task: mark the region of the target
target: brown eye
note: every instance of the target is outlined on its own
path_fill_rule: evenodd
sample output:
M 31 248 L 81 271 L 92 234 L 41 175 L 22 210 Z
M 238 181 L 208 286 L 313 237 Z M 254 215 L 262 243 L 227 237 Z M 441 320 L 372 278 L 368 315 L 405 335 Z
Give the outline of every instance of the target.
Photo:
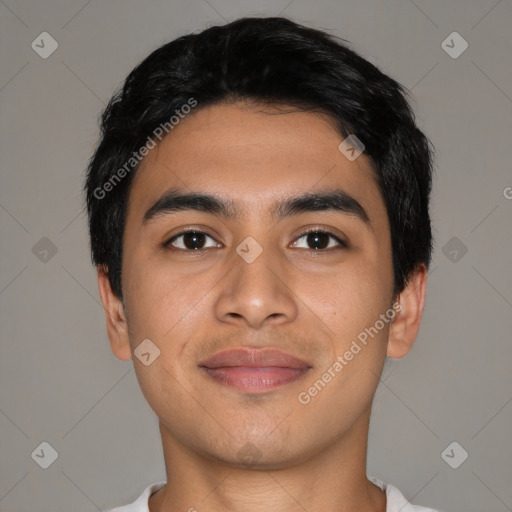
M 211 236 L 204 232 L 193 230 L 185 231 L 174 236 L 163 245 L 166 247 L 171 247 L 172 249 L 188 251 L 195 251 L 202 250 L 209 247 L 216 247 L 220 245 L 213 240 Z M 208 238 L 214 242 L 209 245 L 205 245 Z
M 304 239 L 304 245 L 300 247 L 297 241 L 292 246 L 312 250 L 322 250 L 329 249 L 340 246 L 346 248 L 347 244 L 335 235 L 329 232 L 316 229 L 318 230 L 311 230 L 302 234 L 297 240 L 301 240 Z

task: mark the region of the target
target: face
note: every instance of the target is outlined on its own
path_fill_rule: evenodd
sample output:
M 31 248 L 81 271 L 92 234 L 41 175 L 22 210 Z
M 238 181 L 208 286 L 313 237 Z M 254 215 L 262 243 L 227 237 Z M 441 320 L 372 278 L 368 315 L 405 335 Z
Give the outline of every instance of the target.
M 384 360 L 393 311 L 393 277 L 390 232 L 386 211 L 369 159 L 363 154 L 351 162 L 338 148 L 343 139 L 330 120 L 320 114 L 236 104 L 205 107 L 189 115 L 145 158 L 134 179 L 129 198 L 123 248 L 123 291 L 128 334 L 114 349 L 119 356 L 123 345 L 135 350 L 143 340 L 149 339 L 161 352 L 148 367 L 133 357 L 140 388 L 170 440 L 208 458 L 238 465 L 249 461 L 263 468 L 277 468 L 304 460 L 347 436 L 368 413 Z M 209 201 L 188 201 L 176 195 L 210 195 Z M 316 202 L 303 199 L 308 193 L 322 195 Z M 174 196 L 158 201 L 170 191 Z

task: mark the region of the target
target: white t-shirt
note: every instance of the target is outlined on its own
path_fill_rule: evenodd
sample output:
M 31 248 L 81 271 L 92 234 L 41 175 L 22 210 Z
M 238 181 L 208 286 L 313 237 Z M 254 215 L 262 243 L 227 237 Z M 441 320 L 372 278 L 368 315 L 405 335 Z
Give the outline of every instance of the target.
M 376 478 L 369 476 L 368 479 L 386 492 L 387 502 L 386 512 L 440 512 L 433 509 L 410 504 L 398 489 L 390 484 L 386 484 Z M 164 486 L 166 482 L 162 481 L 148 486 L 139 497 L 138 499 L 131 504 L 106 510 L 103 512 L 149 512 L 148 503 L 149 497 Z

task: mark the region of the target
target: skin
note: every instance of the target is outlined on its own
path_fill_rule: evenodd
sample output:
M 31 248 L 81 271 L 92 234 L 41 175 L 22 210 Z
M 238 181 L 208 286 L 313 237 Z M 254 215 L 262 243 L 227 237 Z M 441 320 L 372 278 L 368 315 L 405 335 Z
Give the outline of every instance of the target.
M 142 392 L 159 419 L 168 484 L 149 499 L 150 512 L 197 510 L 201 512 L 222 510 L 252 512 L 321 510 L 325 512 L 386 511 L 386 495 L 366 479 L 366 452 L 371 405 L 386 356 L 397 358 L 407 355 L 418 333 L 425 301 L 427 274 L 424 265 L 420 265 L 399 297 L 392 297 L 393 275 L 390 232 L 386 211 L 370 162 L 364 153 L 351 162 L 337 148 L 343 139 L 330 118 L 316 113 L 238 103 L 206 107 L 189 114 L 143 161 L 130 191 L 123 247 L 123 302 L 112 293 L 105 270 L 98 267 L 99 292 L 105 309 L 108 334 L 113 353 L 122 361 L 132 359 Z M 198 368 L 199 361 L 221 350 L 242 347 L 274 347 L 305 360 L 313 367 L 301 379 L 260 395 L 245 393 L 220 385 Z M 309 212 L 274 221 L 268 212 L 275 201 L 292 195 L 340 188 L 358 200 L 370 216 L 369 227 L 354 215 L 332 211 Z M 143 226 L 142 217 L 164 191 L 174 187 L 187 192 L 213 193 L 232 200 L 241 214 L 229 219 L 190 210 L 163 215 Z M 403 309 L 305 406 L 297 400 L 298 393 L 309 389 L 350 345 L 360 332 L 374 324 L 397 300 Z M 204 253 L 167 250 L 161 245 L 186 227 L 209 232 L 203 243 L 209 247 Z M 309 228 L 323 228 L 349 243 L 348 249 L 329 238 L 330 249 L 312 249 L 300 231 Z M 145 367 L 132 352 L 147 337 L 160 349 L 160 357 Z M 250 235 L 264 250 L 250 265 L 235 252 L 238 245 Z M 244 464 L 237 454 L 251 445 L 258 455 L 252 464 Z M 182 237 L 173 243 L 183 248 Z

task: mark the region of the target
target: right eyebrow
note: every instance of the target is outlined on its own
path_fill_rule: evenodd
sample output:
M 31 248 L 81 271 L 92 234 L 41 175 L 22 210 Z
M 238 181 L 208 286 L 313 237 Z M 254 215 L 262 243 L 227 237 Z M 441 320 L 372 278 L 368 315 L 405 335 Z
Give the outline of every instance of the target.
M 232 218 L 236 216 L 236 210 L 232 202 L 209 194 L 199 193 L 183 193 L 176 189 L 171 189 L 162 195 L 145 213 L 143 217 L 143 225 L 147 224 L 157 217 L 178 211 L 187 210 L 194 210 L 220 216 L 227 218 Z

